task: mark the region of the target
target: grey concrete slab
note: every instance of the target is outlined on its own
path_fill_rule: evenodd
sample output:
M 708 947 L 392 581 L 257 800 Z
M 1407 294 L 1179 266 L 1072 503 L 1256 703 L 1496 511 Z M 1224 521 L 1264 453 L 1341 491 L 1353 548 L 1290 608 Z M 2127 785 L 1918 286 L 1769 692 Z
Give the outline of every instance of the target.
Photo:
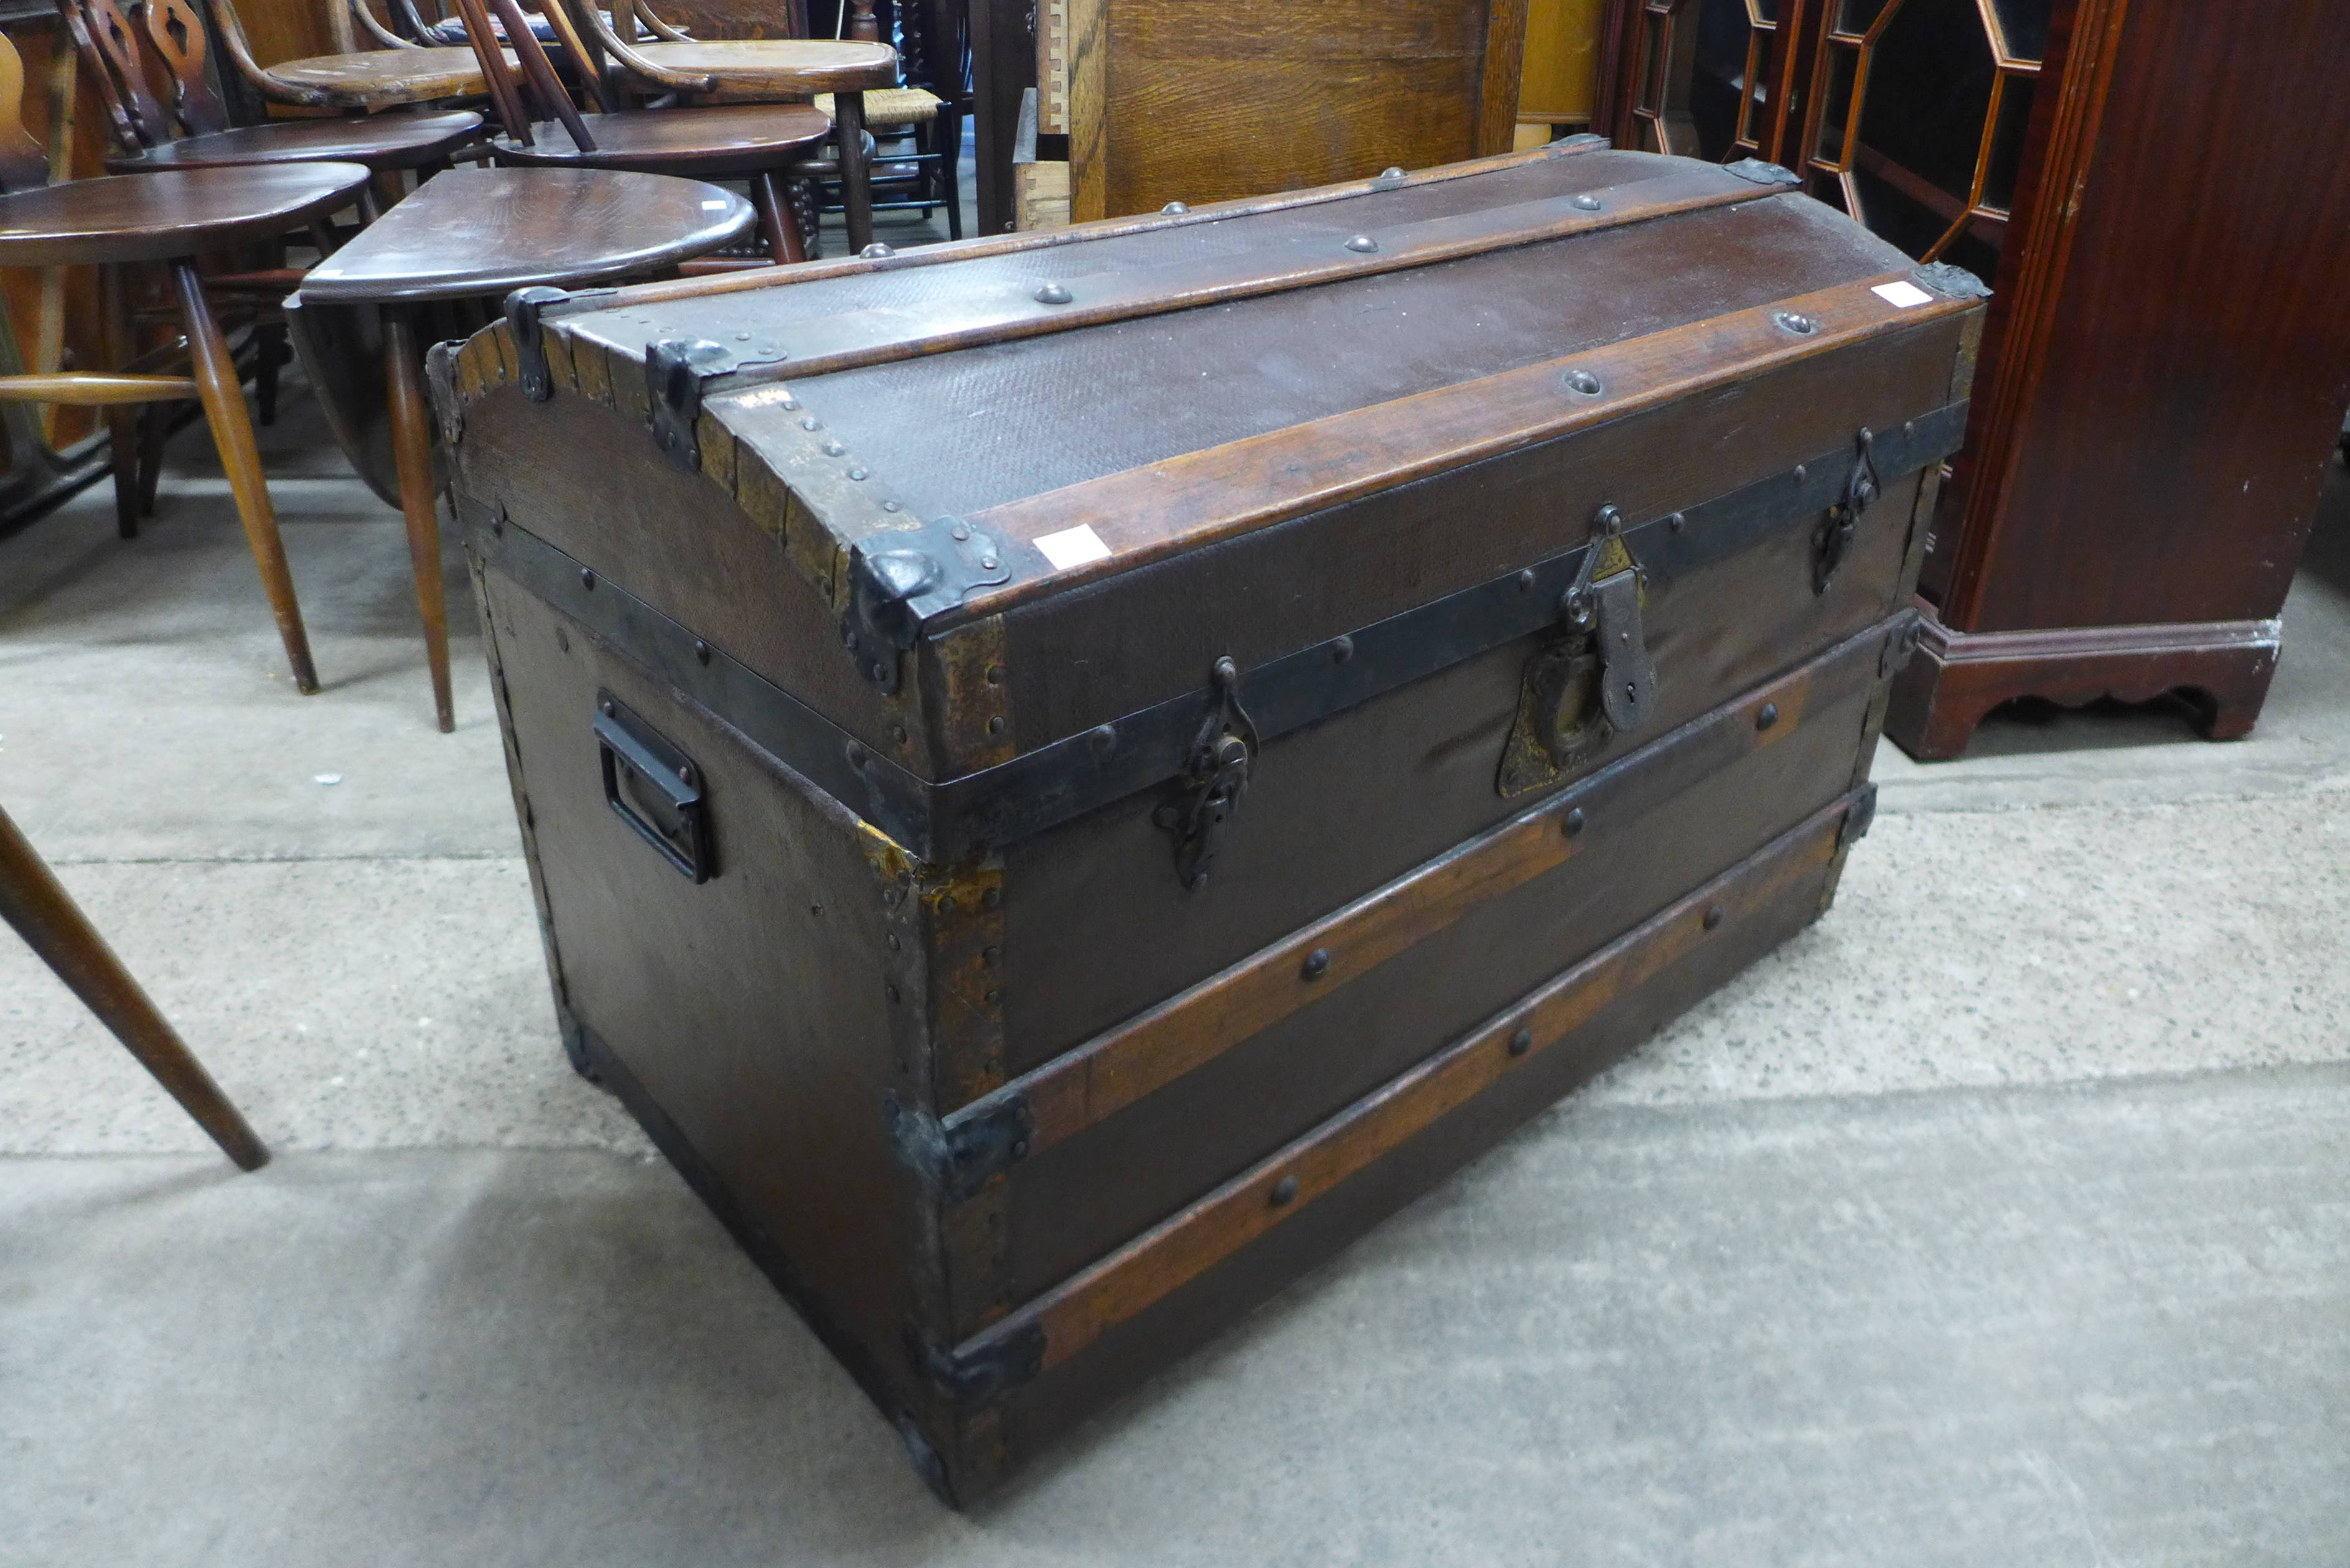
M 922 1493 L 885 1425 L 664 1166 L 583 1152 L 304 1156 L 244 1179 L 214 1161 L 156 1158 L 0 1162 L 0 1554 L 14 1564 L 684 1563 L 1045 1563 L 2306 1564 L 2350 1559 L 2350 1073 L 2324 1068 L 2122 1085 L 1659 1108 L 1579 1104 L 1552 1115 L 1067 1445 L 975 1518 L 949 1516 Z
M 267 1143 L 290 1149 L 442 1146 L 646 1147 L 632 1120 L 571 1071 L 559 1047 L 525 866 L 513 858 L 66 865 L 59 877 Z M 9 934 L 0 930 L 0 1150 L 83 1152 L 203 1148 L 203 1136 L 68 992 Z
M 515 854 L 519 847 L 471 597 L 452 536 L 445 540 L 457 734 L 436 732 L 402 521 L 350 474 L 328 441 L 315 403 L 296 386 L 276 426 L 260 431 L 265 466 L 324 690 L 314 697 L 296 694 L 224 478 L 201 424 L 174 437 L 156 515 L 135 541 L 116 538 L 110 485 L 103 482 L 0 546 L 0 797 L 47 854 L 58 860 Z

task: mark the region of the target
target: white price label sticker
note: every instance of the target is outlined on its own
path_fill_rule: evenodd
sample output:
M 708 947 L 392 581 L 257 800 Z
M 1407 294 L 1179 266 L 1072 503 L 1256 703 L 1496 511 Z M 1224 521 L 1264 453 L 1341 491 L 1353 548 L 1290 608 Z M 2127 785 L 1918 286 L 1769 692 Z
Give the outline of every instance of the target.
M 1081 524 L 1074 528 L 1038 537 L 1033 542 L 1056 570 L 1067 570 L 1108 557 L 1111 552 L 1089 525 Z
M 1906 281 L 1896 281 L 1888 284 L 1875 286 L 1871 291 L 1898 309 L 1907 309 L 1931 303 L 1934 296 L 1924 290 Z

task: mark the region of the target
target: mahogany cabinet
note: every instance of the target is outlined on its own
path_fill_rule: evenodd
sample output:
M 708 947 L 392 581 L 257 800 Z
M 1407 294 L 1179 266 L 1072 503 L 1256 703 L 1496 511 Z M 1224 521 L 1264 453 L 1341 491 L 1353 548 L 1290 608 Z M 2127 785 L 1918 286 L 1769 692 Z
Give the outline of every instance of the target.
M 2253 726 L 2280 652 L 2282 607 L 2350 393 L 2350 290 L 2342 285 L 2350 205 L 2350 8 L 2334 0 L 1615 0 L 1603 46 L 1600 126 L 1622 144 L 1716 159 L 1760 158 L 1794 169 L 1808 189 L 1920 258 L 1968 266 L 1994 286 L 1966 441 L 1944 483 L 1920 589 L 1925 639 L 1898 685 L 1887 732 L 1918 759 L 1955 757 L 1991 707 L 2022 695 L 2071 703 L 2183 693 L 2208 735 L 2235 738 Z

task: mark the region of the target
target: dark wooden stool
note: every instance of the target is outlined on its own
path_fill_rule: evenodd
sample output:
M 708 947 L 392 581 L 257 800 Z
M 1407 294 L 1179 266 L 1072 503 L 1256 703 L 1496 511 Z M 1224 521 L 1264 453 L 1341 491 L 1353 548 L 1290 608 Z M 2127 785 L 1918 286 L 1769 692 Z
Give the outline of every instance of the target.
M 4 810 L 0 812 L 0 914 L 240 1168 L 250 1171 L 266 1164 L 269 1155 L 256 1135 L 85 917 Z
M 598 170 L 503 169 L 451 171 L 424 184 L 308 274 L 293 303 L 297 322 L 322 307 L 382 306 L 385 404 L 441 729 L 453 729 L 431 422 L 421 379 L 421 313 L 436 302 L 496 297 L 525 285 L 577 286 L 660 272 L 739 238 L 754 223 L 753 208 L 742 197 L 714 185 L 651 174 Z M 306 325 L 295 334 L 323 400 L 336 396 L 338 374 L 312 346 L 324 338 Z M 330 419 L 348 449 L 354 445 L 365 416 Z

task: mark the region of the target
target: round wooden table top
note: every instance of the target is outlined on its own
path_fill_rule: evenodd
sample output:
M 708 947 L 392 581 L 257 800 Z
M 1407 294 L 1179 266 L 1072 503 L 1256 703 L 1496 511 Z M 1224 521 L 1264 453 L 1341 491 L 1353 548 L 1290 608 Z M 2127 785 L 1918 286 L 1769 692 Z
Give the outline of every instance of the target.
M 347 204 L 370 177 L 366 166 L 347 162 L 302 162 L 228 167 L 81 180 L 0 196 L 0 266 L 15 267 L 163 259 L 188 256 L 251 237 L 279 234 Z
M 450 171 L 430 179 L 307 275 L 298 292 L 305 301 L 325 304 L 380 303 L 495 296 L 529 284 L 569 286 L 657 271 L 739 239 L 754 223 L 754 209 L 744 198 L 714 185 L 662 175 L 586 169 L 497 168 Z M 631 118 L 660 119 L 657 110 Z
M 109 170 L 125 173 L 283 162 L 351 161 L 377 169 L 411 169 L 441 156 L 481 130 L 483 116 L 469 109 L 420 114 L 386 114 L 359 119 L 283 119 L 183 138 L 131 156 L 109 159 Z

